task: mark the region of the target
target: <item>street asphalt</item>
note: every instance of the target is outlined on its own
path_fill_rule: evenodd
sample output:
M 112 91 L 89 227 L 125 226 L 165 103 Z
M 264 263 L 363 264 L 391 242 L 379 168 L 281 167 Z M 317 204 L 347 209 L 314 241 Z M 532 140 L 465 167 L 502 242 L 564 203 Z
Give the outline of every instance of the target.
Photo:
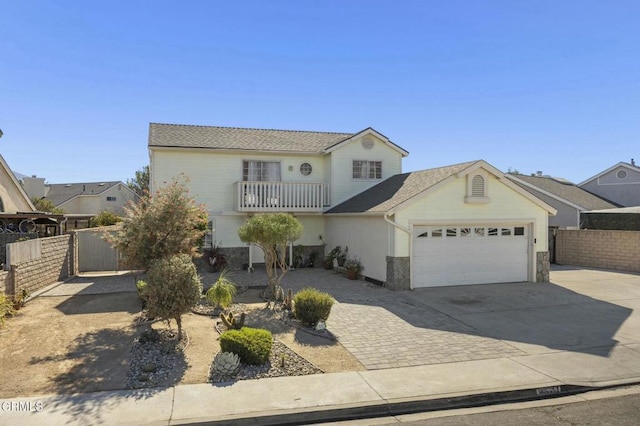
M 317 269 L 302 269 L 290 272 L 283 283 L 284 289 L 311 286 L 330 293 L 337 300 L 327 325 L 339 340 L 368 370 L 364 371 L 240 381 L 224 384 L 181 385 L 169 388 L 46 396 L 0 400 L 0 424 L 82 425 L 95 424 L 299 424 L 404 414 L 413 412 L 528 400 L 574 394 L 591 390 L 640 382 L 640 275 L 613 271 L 553 266 L 550 283 L 519 283 L 433 288 L 408 291 L 391 291 L 363 281 L 349 281 L 336 272 Z M 79 277 L 75 283 L 77 291 L 104 291 L 107 286 L 119 288 L 118 279 L 113 277 Z M 252 285 L 264 279 L 257 270 L 253 275 L 237 271 L 233 277 L 241 284 Z M 48 290 L 63 294 L 72 290 L 62 284 Z M 101 290 L 95 283 L 102 279 L 105 283 Z

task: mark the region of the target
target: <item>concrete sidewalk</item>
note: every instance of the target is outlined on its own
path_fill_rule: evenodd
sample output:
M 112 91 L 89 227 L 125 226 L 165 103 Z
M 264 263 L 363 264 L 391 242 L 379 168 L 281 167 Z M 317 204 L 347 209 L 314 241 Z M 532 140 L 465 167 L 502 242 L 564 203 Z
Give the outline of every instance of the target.
M 392 369 L 241 381 L 215 385 L 207 384 L 185 385 L 168 388 L 11 399 L 0 401 L 0 424 L 54 425 L 144 424 L 163 425 L 199 423 L 220 424 L 298 424 L 393 415 L 422 411 L 482 405 L 498 402 L 511 402 L 572 394 L 609 386 L 640 383 L 640 345 L 615 347 L 608 358 L 581 353 L 559 352 L 551 354 L 482 360 Z

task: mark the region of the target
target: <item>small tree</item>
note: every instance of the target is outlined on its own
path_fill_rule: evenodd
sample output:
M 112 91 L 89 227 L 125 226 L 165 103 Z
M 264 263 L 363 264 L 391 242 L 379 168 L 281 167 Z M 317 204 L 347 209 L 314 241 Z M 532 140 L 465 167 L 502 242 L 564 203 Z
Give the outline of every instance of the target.
M 135 171 L 135 179 L 127 179 L 126 183 L 129 188 L 135 192 L 138 196 L 142 197 L 148 194 L 150 186 L 150 181 L 149 166 L 147 165 L 142 167 L 142 169 Z
M 299 239 L 303 233 L 303 226 L 298 220 L 289 214 L 279 213 L 253 216 L 238 230 L 239 237 L 243 242 L 255 244 L 263 250 L 265 259 L 265 265 L 268 278 L 267 288 L 264 293 L 265 297 L 271 299 L 275 298 L 276 292 L 284 276 L 289 269 L 286 260 L 287 245 Z
M 182 336 L 182 328 L 181 315 L 188 312 L 197 304 L 201 297 L 202 287 L 195 265 L 188 254 L 179 254 L 154 261 L 148 272 L 147 285 L 145 289 L 146 306 L 151 317 L 157 317 L 169 321 L 173 319 L 177 322 L 179 340 Z
M 47 212 L 55 214 L 62 214 L 64 213 L 63 209 L 56 207 L 50 199 L 44 198 L 37 198 L 35 197 L 31 199 L 33 204 L 37 211 L 43 212 Z
M 115 214 L 115 213 L 108 211 L 102 211 L 96 216 L 91 219 L 90 223 L 90 227 L 94 227 L 109 226 L 116 224 L 122 221 L 122 217 Z
M 147 195 L 142 197 L 140 202 L 125 207 L 125 213 L 120 230 L 113 236 L 106 236 L 113 246 L 119 250 L 123 257 L 123 261 L 128 267 L 148 269 L 153 261 L 176 254 L 188 254 L 192 257 L 196 255 L 207 228 L 208 216 L 205 208 L 201 205 L 196 205 L 194 199 L 188 197 L 188 191 L 186 187 L 187 178 L 183 176 L 175 180 L 169 185 L 158 190 L 153 196 Z

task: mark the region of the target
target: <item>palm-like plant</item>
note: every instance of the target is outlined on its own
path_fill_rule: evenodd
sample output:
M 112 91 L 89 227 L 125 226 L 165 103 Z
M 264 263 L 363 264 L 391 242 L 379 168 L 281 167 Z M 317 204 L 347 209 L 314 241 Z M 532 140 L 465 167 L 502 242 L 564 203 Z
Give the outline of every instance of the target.
M 221 273 L 217 280 L 212 287 L 207 290 L 205 297 L 208 302 L 216 308 L 226 309 L 227 307 L 231 305 L 236 294 L 236 286 L 227 276 L 228 270 L 226 267 Z

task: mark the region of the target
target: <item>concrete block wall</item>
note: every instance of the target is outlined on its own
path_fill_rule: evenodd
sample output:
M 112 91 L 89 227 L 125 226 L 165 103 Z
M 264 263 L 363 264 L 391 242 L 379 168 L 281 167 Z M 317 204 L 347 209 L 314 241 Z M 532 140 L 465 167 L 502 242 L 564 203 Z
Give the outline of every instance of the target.
M 556 263 L 560 264 L 619 270 L 623 271 L 640 272 L 640 231 L 594 230 L 557 230 L 556 241 Z
M 61 281 L 69 277 L 74 275 L 75 268 L 74 243 L 72 234 L 45 238 L 42 239 L 42 255 L 40 259 L 25 262 L 17 265 L 13 265 L 10 273 L 13 277 L 13 281 L 12 285 L 7 285 L 7 293 L 15 295 L 21 293 L 23 289 L 30 293 L 32 293 L 58 281 Z M 8 283 L 12 282 L 9 278 Z

